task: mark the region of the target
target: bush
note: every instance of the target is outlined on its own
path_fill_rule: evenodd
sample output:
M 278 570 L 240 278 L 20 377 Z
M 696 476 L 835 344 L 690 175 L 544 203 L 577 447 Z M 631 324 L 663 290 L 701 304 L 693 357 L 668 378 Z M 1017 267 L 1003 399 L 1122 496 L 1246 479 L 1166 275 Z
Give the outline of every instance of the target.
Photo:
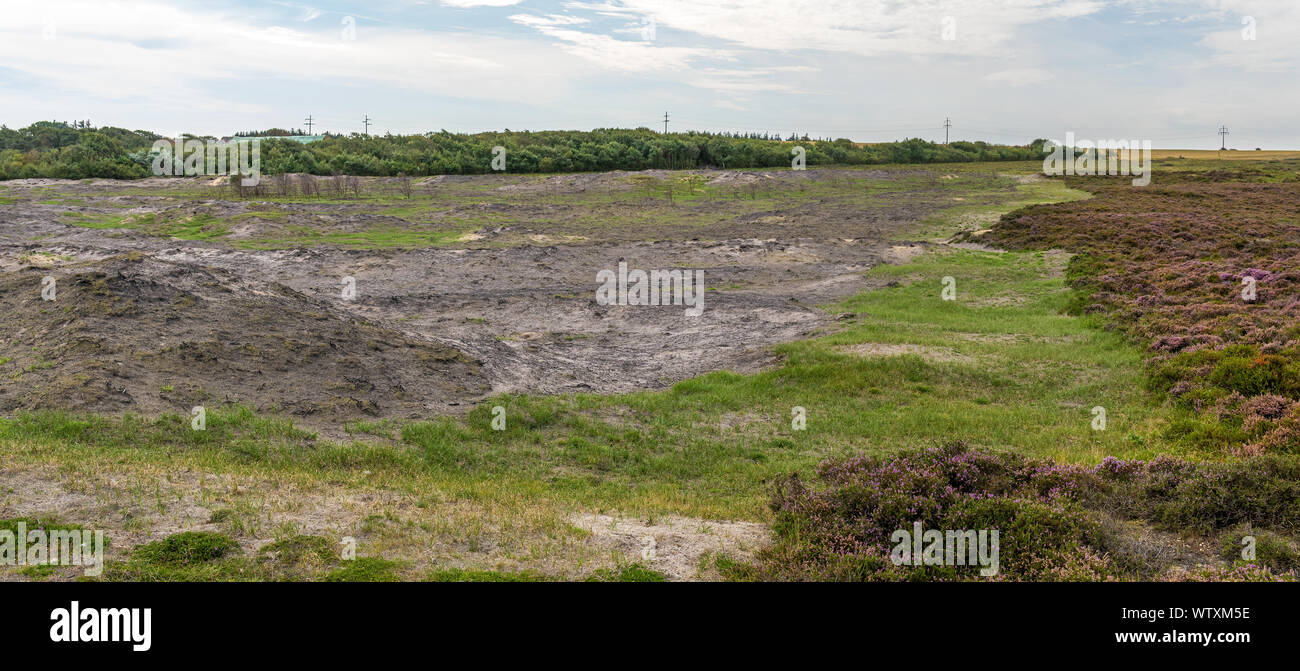
M 1300 461 L 1292 457 L 1266 455 L 1227 463 L 1198 464 L 1162 457 L 1149 462 L 1132 462 L 1132 473 L 1124 477 L 1109 476 L 1106 490 L 1099 494 L 1099 501 L 1127 516 L 1147 519 L 1168 528 L 1208 533 L 1245 523 L 1291 531 L 1300 528 Z
M 151 542 L 137 547 L 133 553 L 133 559 L 141 562 L 174 566 L 186 566 L 198 564 L 221 558 L 231 551 L 239 550 L 238 543 L 224 534 L 201 531 L 186 531 L 169 536 L 163 540 Z
M 1272 532 L 1244 527 L 1223 536 L 1223 558 L 1242 564 L 1254 564 L 1281 572 L 1300 570 L 1300 552 L 1295 543 L 1284 537 Z M 1245 537 L 1252 537 L 1255 555 L 1253 559 L 1242 558 L 1243 550 L 1249 545 L 1242 542 Z
M 789 580 L 892 580 L 975 579 L 978 575 L 978 566 L 896 564 L 892 558 L 895 531 L 911 531 L 915 522 L 929 530 L 998 530 L 999 578 L 1029 580 L 1096 579 L 1112 572 L 1102 554 L 1086 548 L 1100 538 L 1099 528 L 1071 499 L 1099 480 L 1084 469 L 1028 459 L 1020 455 L 974 450 L 959 441 L 937 448 L 903 453 L 889 457 L 859 457 L 826 461 L 818 469 L 819 489 L 808 488 L 796 474 L 777 482 L 771 506 L 776 514 L 774 546 L 760 553 L 757 578 Z
M 402 566 L 401 562 L 373 557 L 359 557 L 355 559 L 343 562 L 341 567 L 325 575 L 323 580 L 327 582 L 396 582 L 402 580 L 396 571 Z
M 773 545 L 759 552 L 754 566 L 729 566 L 726 575 L 750 579 L 874 581 L 980 579 L 977 566 L 896 564 L 892 557 L 894 531 L 911 530 L 918 521 L 927 530 L 998 530 L 998 580 L 1098 580 L 1162 574 L 1170 557 L 1148 540 L 1134 541 L 1123 534 L 1117 519 L 1142 519 L 1168 528 L 1209 533 L 1243 524 L 1293 533 L 1300 524 L 1300 459 L 1273 455 L 1243 459 L 1230 463 L 1195 463 L 1161 456 L 1153 461 L 1124 461 L 1110 456 L 1092 469 L 970 448 L 958 441 L 943 447 L 884 456 L 826 460 L 817 470 L 818 487 L 810 487 L 795 473 L 776 482 L 771 505 L 776 514 Z M 1271 544 L 1265 551 L 1279 570 L 1289 569 Z

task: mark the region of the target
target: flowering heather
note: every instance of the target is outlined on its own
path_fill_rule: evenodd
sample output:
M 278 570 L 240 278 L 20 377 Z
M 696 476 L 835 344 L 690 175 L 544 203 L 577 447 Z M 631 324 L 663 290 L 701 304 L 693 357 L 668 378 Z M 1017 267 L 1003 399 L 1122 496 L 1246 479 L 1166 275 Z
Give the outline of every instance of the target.
M 1274 529 L 1291 535 L 1300 530 L 1300 465 L 1293 459 L 1269 456 L 1226 463 L 1197 463 L 1164 456 L 1148 461 L 1126 461 L 1111 456 L 1091 468 L 972 448 L 959 441 L 946 446 L 885 456 L 861 456 L 827 460 L 817 470 L 818 487 L 809 486 L 796 474 L 777 482 L 773 499 L 776 544 L 761 552 L 748 577 L 775 580 L 1017 580 L 1208 579 L 1200 575 L 1168 574 L 1170 566 L 1145 566 L 1129 544 L 1106 532 L 1104 520 L 1140 519 L 1162 528 L 1220 534 L 1232 528 Z M 1000 533 L 1000 573 L 994 578 L 980 578 L 976 567 L 895 565 L 891 560 L 891 534 L 919 522 L 925 529 L 997 529 Z M 1294 579 L 1294 574 L 1270 572 L 1268 566 L 1214 573 L 1222 579 Z M 1280 571 L 1290 569 L 1290 559 L 1272 561 Z
M 759 573 L 768 578 L 830 580 L 976 579 L 974 566 L 896 566 L 890 561 L 891 535 L 897 529 L 910 529 L 915 521 L 930 529 L 1000 529 L 1001 569 L 998 579 L 1103 579 L 1112 573 L 1105 558 L 1081 547 L 1097 534 L 1097 527 L 1071 500 L 1083 482 L 1095 479 L 1083 468 L 1027 459 L 1019 455 L 971 450 L 960 442 L 945 446 L 883 458 L 867 456 L 830 460 L 820 465 L 817 476 L 826 487 L 814 492 L 795 474 L 778 483 L 772 506 L 776 514 L 777 545 L 768 551 Z
M 1152 386 L 1192 408 L 1213 413 L 1225 424 L 1228 447 L 1248 448 L 1238 453 L 1300 452 L 1300 433 L 1277 407 L 1279 401 L 1300 401 L 1300 216 L 1300 176 L 1293 162 L 1275 164 L 1270 172 L 1252 168 L 1206 172 L 1157 171 L 1150 187 L 1133 189 L 1126 181 L 1103 178 L 1070 178 L 1069 185 L 1094 192 L 1094 199 L 1026 208 L 1003 219 L 984 240 L 1010 248 L 1058 248 L 1077 253 L 1069 269 L 1070 282 L 1079 292 L 1072 307 L 1079 312 L 1101 314 L 1110 326 L 1126 331 L 1148 349 Z M 1215 404 L 1234 393 L 1249 398 L 1267 396 L 1273 417 L 1245 403 L 1225 412 Z M 1242 293 L 1254 290 L 1253 301 Z
M 1090 471 L 1100 480 L 1100 486 L 1085 493 L 1085 502 L 1091 507 L 1102 508 L 1121 517 L 1146 520 L 1171 530 L 1213 533 L 1241 524 L 1293 532 L 1300 531 L 1300 463 L 1293 458 L 1273 455 L 1221 463 L 1197 463 L 1164 456 L 1148 461 L 1122 462 L 1111 457 Z

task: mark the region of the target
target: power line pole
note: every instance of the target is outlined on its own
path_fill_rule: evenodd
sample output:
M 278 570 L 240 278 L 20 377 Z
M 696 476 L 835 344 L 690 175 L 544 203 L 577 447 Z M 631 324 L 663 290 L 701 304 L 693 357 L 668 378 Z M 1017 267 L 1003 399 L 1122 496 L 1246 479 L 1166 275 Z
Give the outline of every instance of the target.
M 952 125 L 949 118 L 946 117 L 944 122 L 945 134 L 945 145 L 949 144 L 949 129 Z
M 668 133 L 669 113 L 665 110 L 664 117 L 664 133 L 666 134 Z
M 1229 132 L 1225 125 L 1221 125 L 1221 126 L 1217 133 L 1221 135 L 1221 150 L 1226 149 L 1226 137 L 1229 133 Z
M 310 114 L 305 120 L 307 126 L 309 136 L 312 134 L 313 118 Z
M 365 130 L 365 134 L 369 136 L 369 127 L 373 121 L 366 115 L 364 120 Z

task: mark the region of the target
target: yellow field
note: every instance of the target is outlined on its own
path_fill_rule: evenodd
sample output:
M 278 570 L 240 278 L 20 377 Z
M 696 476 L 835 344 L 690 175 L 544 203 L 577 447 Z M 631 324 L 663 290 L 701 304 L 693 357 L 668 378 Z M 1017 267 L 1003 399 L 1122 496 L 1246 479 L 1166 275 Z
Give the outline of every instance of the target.
M 1269 161 L 1293 159 L 1300 159 L 1300 150 L 1204 150 L 1182 149 L 1151 149 L 1151 161 L 1164 161 L 1181 159 L 1203 161 Z M 1127 152 L 1119 150 L 1119 160 L 1123 160 Z
M 1246 160 L 1279 160 L 1300 158 L 1300 151 L 1294 150 L 1266 150 L 1262 151 L 1248 150 L 1189 150 L 1167 149 L 1152 149 L 1152 159 L 1174 159 L 1178 158 L 1195 159 Z
M 1213 160 L 1275 160 L 1300 159 L 1300 150 L 1266 150 L 1256 151 L 1252 149 L 1222 150 L 1169 149 L 1151 149 L 1151 156 L 1152 160 L 1182 159 Z M 857 147 L 870 146 L 882 143 L 853 143 Z

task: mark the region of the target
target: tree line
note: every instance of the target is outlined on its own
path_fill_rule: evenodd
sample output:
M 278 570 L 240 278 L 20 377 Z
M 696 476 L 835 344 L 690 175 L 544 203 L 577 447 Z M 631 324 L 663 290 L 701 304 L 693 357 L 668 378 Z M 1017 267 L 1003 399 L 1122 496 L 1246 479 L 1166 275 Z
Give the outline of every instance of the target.
M 916 138 L 884 143 L 860 144 L 843 138 L 834 140 L 784 140 L 729 133 L 686 132 L 665 134 L 646 128 L 581 131 L 505 131 L 468 134 L 443 131 L 414 135 L 325 134 L 323 139 L 307 144 L 276 138 L 287 131 L 261 135 L 261 169 L 264 174 L 290 173 L 375 176 L 462 174 L 492 173 L 492 160 L 503 147 L 506 173 L 537 173 L 659 169 L 724 168 L 775 168 L 791 166 L 793 147 L 803 147 L 807 166 L 1041 160 L 1044 139 L 1022 146 L 967 142 L 939 144 Z M 152 175 L 153 143 L 163 137 L 153 132 L 109 127 L 91 128 L 88 123 L 45 121 L 18 130 L 0 126 L 0 179 L 37 178 L 140 178 Z M 212 137 L 186 136 L 213 142 Z

